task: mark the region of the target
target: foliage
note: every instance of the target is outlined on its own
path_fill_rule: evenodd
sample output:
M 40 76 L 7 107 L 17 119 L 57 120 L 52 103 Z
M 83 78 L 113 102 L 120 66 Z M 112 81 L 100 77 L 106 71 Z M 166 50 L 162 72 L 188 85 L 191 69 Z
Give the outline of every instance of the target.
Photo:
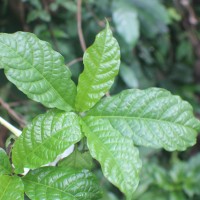
M 198 199 L 200 195 L 199 187 L 198 185 L 200 178 L 199 172 L 200 166 L 200 153 L 192 157 L 188 162 L 179 160 L 178 158 L 172 160 L 171 168 L 164 166 L 164 167 L 160 165 L 156 162 L 151 162 L 147 164 L 144 163 L 143 172 L 141 176 L 141 181 L 137 191 L 136 192 L 133 199 L 143 200 L 150 199 L 156 194 L 159 198 L 164 200 L 173 199 L 191 200 Z
M 99 181 L 103 190 L 103 199 L 120 200 L 124 196 L 106 180 L 108 179 L 114 183 L 113 177 L 109 176 L 106 170 L 113 170 L 104 165 L 101 155 L 105 153 L 105 158 L 109 157 L 107 151 L 113 152 L 114 157 L 121 165 L 116 167 L 119 171 L 126 158 L 124 153 L 119 154 L 108 144 L 103 152 L 98 152 L 98 148 L 106 145 L 105 138 L 113 142 L 124 141 L 128 146 L 130 138 L 134 141 L 133 154 L 138 159 L 132 160 L 131 167 L 135 160 L 139 160 L 137 148 L 141 145 L 169 150 L 183 150 L 195 143 L 195 137 L 196 133 L 193 129 L 196 119 L 189 119 L 193 112 L 190 105 L 165 90 L 152 88 L 145 90 L 132 89 L 127 91 L 120 92 L 128 88 L 135 88 L 144 89 L 154 86 L 165 88 L 189 101 L 194 108 L 195 114 L 198 118 L 200 110 L 199 97 L 199 51 L 198 47 L 199 27 L 189 21 L 198 16 L 200 11 L 198 3 L 194 1 L 189 1 L 189 11 L 180 3 L 183 1 L 143 0 L 83 0 L 82 7 L 82 28 L 87 47 L 91 44 L 97 32 L 105 26 L 105 16 L 119 44 L 121 52 L 121 64 L 114 67 L 116 71 L 109 75 L 106 84 L 90 86 L 86 85 L 95 79 L 86 72 L 95 72 L 103 63 L 99 62 L 101 53 L 97 59 L 96 44 L 92 45 L 84 55 L 84 75 L 79 76 L 83 68 L 81 61 L 82 52 L 78 36 L 76 15 L 78 11 L 76 1 L 54 0 L 34 0 L 18 1 L 0 0 L 0 32 L 14 32 L 21 30 L 36 33 L 31 37 L 21 32 L 16 33 L 16 40 L 21 37 L 20 44 L 20 51 L 32 65 L 29 70 L 17 71 L 15 63 L 19 63 L 18 70 L 26 66 L 24 60 L 11 51 L 5 56 L 1 50 L 0 68 L 3 67 L 9 79 L 15 83 L 17 87 L 35 101 L 30 100 L 11 83 L 6 78 L 1 68 L 0 71 L 0 97 L 19 115 L 22 120 L 17 120 L 8 114 L 3 107 L 0 107 L 0 115 L 20 128 L 29 123 L 23 130 L 23 134 L 15 143 L 12 153 L 19 168 L 14 170 L 9 163 L 11 146 L 16 137 L 11 135 L 6 142 L 6 151 L 9 157 L 0 149 L 0 168 L 4 187 L 8 180 L 14 188 L 16 183 L 19 187 L 18 193 L 12 191 L 14 196 L 18 195 L 21 199 L 24 190 L 19 177 L 13 174 L 22 172 L 23 164 L 41 170 L 34 164 L 38 162 L 42 165 L 52 161 L 69 146 L 78 142 L 72 154 L 56 164 L 61 167 L 77 169 L 78 174 L 82 168 L 94 172 L 98 179 L 97 183 L 93 178 L 87 181 L 94 184 L 92 188 L 97 191 Z M 199 151 L 199 145 L 182 154 L 181 161 L 173 162 L 170 168 L 168 162 L 158 162 L 156 157 L 164 159 L 172 154 L 157 150 L 152 151 L 153 159 L 144 162 L 141 174 L 141 184 L 133 195 L 135 199 L 152 199 L 156 196 L 160 199 L 199 199 L 198 188 L 198 170 L 191 168 L 196 164 L 191 164 L 187 172 L 184 166 L 188 164 L 190 155 Z M 137 176 L 140 167 L 135 162 L 133 173 L 129 173 L 130 179 L 132 175 Z M 23 41 L 23 37 L 44 48 L 40 49 Z M 63 56 L 52 50 L 51 46 L 37 38 L 50 42 L 56 51 L 60 52 Z M 103 171 L 107 178 L 103 176 L 98 162 L 93 160 L 92 156 L 100 162 Z M 112 97 L 100 99 L 109 90 Z M 45 65 L 41 65 L 42 53 L 47 55 L 44 60 Z M 31 52 L 39 59 L 32 63 Z M 158 99 L 163 100 L 162 104 L 153 100 L 158 94 Z M 53 66 L 55 77 L 51 76 L 52 71 L 47 66 Z M 103 74 L 94 78 L 100 80 L 106 78 Z M 129 103 L 133 103 L 133 114 L 128 107 Z M 42 81 L 41 76 L 44 69 L 46 80 Z M 142 153 L 144 149 L 140 146 L 140 158 L 144 159 Z M 56 60 L 52 63 L 48 60 L 51 55 Z M 109 74 L 106 66 L 101 73 Z M 110 34 L 108 42 L 116 40 Z M 51 108 L 58 107 L 46 113 L 46 107 Z M 61 118 L 66 121 L 67 126 L 61 124 Z M 23 82 L 24 78 L 30 78 L 30 82 Z M 200 159 L 198 156 L 193 158 L 197 163 Z M 7 36 L 11 41 L 15 34 Z M 168 105 L 170 110 L 163 114 Z M 34 159 L 26 156 L 27 151 Z M 94 53 L 96 60 L 90 59 Z M 71 131 L 76 134 L 76 138 L 71 135 Z M 96 67 L 90 66 L 93 60 Z M 97 43 L 104 38 L 95 39 Z M 47 130 L 49 123 L 53 128 Z M 94 142 L 92 132 L 96 133 Z M 97 126 L 106 125 L 107 129 Z M 115 70 L 111 61 L 111 70 Z M 139 178 L 134 181 L 136 187 Z M 119 76 L 114 79 L 119 69 Z M 17 157 L 19 150 L 22 157 Z M 104 131 L 105 139 L 100 133 Z M 60 140 L 59 144 L 51 142 Z M 149 108 L 142 106 L 148 103 Z M 147 173 L 146 181 L 142 180 Z M 76 84 L 79 89 L 78 98 Z M 1 129 L 1 137 L 5 130 Z M 116 53 L 118 44 L 115 42 Z M 117 54 L 115 62 L 119 61 Z M 72 129 L 67 125 L 73 124 Z M 41 192 L 46 190 L 47 184 Z M 65 67 L 66 62 L 70 69 Z M 131 96 L 129 100 L 125 95 Z M 90 96 L 85 95 L 90 91 Z M 154 130 L 159 137 L 154 135 Z M 50 112 L 54 117 L 50 118 Z M 158 123 L 152 119 L 158 119 Z M 0 146 L 3 146 L 0 138 Z M 90 56 L 87 60 L 85 55 Z M 66 138 L 65 134 L 71 137 Z M 102 143 L 97 144 L 96 140 Z M 32 152 L 32 147 L 36 150 Z M 97 196 L 102 194 L 97 192 Z
M 0 38 L 0 47 L 5 50 L 0 52 L 1 67 L 5 69 L 5 76 L 30 98 L 39 102 L 49 108 L 55 108 L 43 114 L 38 116 L 24 128 L 22 134 L 16 141 L 12 150 L 12 160 L 15 174 L 22 174 L 25 167 L 32 170 L 22 178 L 25 192 L 30 199 L 55 199 L 56 197 L 70 199 L 99 199 L 101 192 L 93 174 L 87 170 L 74 169 L 61 167 L 39 168 L 53 161 L 71 145 L 80 141 L 84 135 L 87 140 L 87 145 L 92 157 L 100 163 L 104 176 L 124 193 L 128 200 L 133 198 L 134 192 L 138 184 L 141 165 L 138 150 L 135 145 L 145 146 L 162 147 L 168 150 L 184 150 L 195 143 L 197 132 L 200 128 L 200 122 L 194 117 L 192 108 L 189 104 L 178 97 L 163 89 L 151 88 L 142 91 L 137 89 L 126 90 L 117 95 L 100 99 L 110 88 L 119 69 L 120 56 L 119 47 L 107 23 L 106 28 L 96 36 L 94 44 L 83 55 L 84 70 L 80 76 L 76 92 L 76 86 L 70 78 L 70 71 L 64 64 L 61 55 L 51 49 L 48 43 L 41 41 L 33 34 L 20 32 L 13 34 L 1 33 Z M 16 195 L 19 200 L 21 193 Z M 14 186 L 9 187 L 15 190 Z M 89 110 L 88 112 L 80 113 Z

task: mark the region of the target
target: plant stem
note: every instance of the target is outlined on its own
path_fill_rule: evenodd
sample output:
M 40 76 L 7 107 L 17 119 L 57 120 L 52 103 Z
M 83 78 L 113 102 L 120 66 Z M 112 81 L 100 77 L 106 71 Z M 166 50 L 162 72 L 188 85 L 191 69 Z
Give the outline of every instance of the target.
M 12 132 L 15 136 L 19 137 L 20 136 L 22 132 L 18 129 L 5 120 L 1 117 L 0 118 L 0 123 Z
M 73 65 L 78 62 L 83 61 L 83 59 L 84 58 L 80 57 L 78 58 L 77 58 L 71 61 L 67 64 L 66 63 L 67 67 L 69 67 Z
M 24 127 L 26 124 L 26 122 L 19 116 L 18 115 L 10 106 L 10 105 L 3 101 L 4 100 L 0 98 L 0 103 L 2 106 L 14 120 L 19 123 L 21 127 Z
M 82 27 L 82 13 L 81 15 L 82 7 L 82 0 L 78 0 L 77 3 L 77 22 L 78 34 L 82 50 L 83 50 L 84 53 L 86 49 L 86 46 L 83 34 Z

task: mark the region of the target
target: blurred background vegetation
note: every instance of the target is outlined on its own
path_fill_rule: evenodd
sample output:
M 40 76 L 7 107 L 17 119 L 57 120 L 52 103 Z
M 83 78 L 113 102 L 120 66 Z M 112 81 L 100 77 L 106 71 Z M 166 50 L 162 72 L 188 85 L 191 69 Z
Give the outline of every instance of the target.
M 48 41 L 52 45 L 55 50 L 60 52 L 65 57 L 66 65 L 71 68 L 73 80 L 77 82 L 78 76 L 83 69 L 82 59 L 84 48 L 92 44 L 97 33 L 105 27 L 105 17 L 109 21 L 114 35 L 119 42 L 121 49 L 121 66 L 119 75 L 116 79 L 115 83 L 110 92 L 111 95 L 128 88 L 138 88 L 143 89 L 154 86 L 168 89 L 174 94 L 180 95 L 184 99 L 190 102 L 194 108 L 194 113 L 198 118 L 200 114 L 200 25 L 199 21 L 200 11 L 200 2 L 195 0 L 98 0 L 76 0 L 0 0 L 0 32 L 12 33 L 18 31 L 26 31 L 35 33 L 39 38 Z M 170 153 L 160 149 L 158 150 L 141 148 L 140 153 L 143 160 L 143 170 L 139 187 L 135 194 L 134 200 L 200 200 L 200 140 L 198 139 L 197 144 L 193 147 L 184 152 L 176 152 Z M 38 114 L 44 112 L 45 108 L 41 105 L 30 100 L 19 91 L 6 79 L 2 70 L 0 70 L 0 114 L 6 119 L 16 126 L 21 128 Z M 105 192 L 103 200 L 119 200 L 123 199 L 122 194 L 105 179 L 102 174 L 96 162 L 94 169 Z M 8 152 L 13 140 L 8 131 L 4 127 L 0 126 L 0 147 L 6 148 Z

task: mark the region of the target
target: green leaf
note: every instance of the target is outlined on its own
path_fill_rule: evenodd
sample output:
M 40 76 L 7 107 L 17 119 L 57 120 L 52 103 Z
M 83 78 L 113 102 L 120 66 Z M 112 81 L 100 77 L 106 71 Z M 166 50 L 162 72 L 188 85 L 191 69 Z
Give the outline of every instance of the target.
M 159 0 L 153 0 L 149 1 L 145 0 L 129 0 L 133 5 L 137 11 L 140 22 L 141 27 L 141 31 L 146 37 L 150 38 L 154 37 L 158 34 L 160 33 L 162 34 L 167 32 L 168 30 L 167 25 L 169 22 L 169 16 L 166 9 L 163 5 Z
M 68 1 L 58 0 L 56 1 L 63 7 L 69 11 L 73 12 L 71 13 L 76 13 L 77 11 L 77 7 L 76 2 L 72 1 Z
M 172 200 L 170 199 L 169 198 L 169 192 L 163 191 L 159 189 L 150 188 L 150 189 L 144 192 L 141 196 L 134 198 L 132 199 L 135 200 L 150 200 L 155 199 L 156 196 L 156 199 L 163 200 Z
M 75 148 L 74 152 L 67 157 L 62 160 L 58 163 L 58 166 L 73 167 L 71 168 L 82 169 L 86 169 L 91 170 L 94 166 L 93 160 L 89 152 L 86 152 L 82 153 L 76 149 Z
M 183 184 L 183 188 L 185 192 L 186 192 L 189 197 L 193 197 L 196 193 L 196 195 L 200 195 L 199 185 L 200 179 L 200 153 L 199 153 L 195 155 L 188 161 L 190 162 L 185 163 L 185 168 L 184 177 L 183 175 L 182 179 L 185 180 Z
M 142 181 L 149 184 L 145 187 L 151 187 L 151 185 L 155 185 L 159 188 L 166 191 L 172 191 L 174 190 L 176 186 L 173 184 L 175 181 L 173 182 L 170 178 L 169 173 L 171 173 L 164 168 L 160 166 L 156 163 L 148 163 L 148 161 L 142 164 L 145 166 L 143 171 L 142 172 L 143 176 L 147 176 L 142 178 L 144 179 L 142 180 L 141 178 L 141 183 Z M 145 191 L 141 192 L 144 193 L 144 192 Z M 141 185 L 142 187 L 142 184 Z
M 125 84 L 130 88 L 137 88 L 144 89 L 155 85 L 155 81 L 152 77 L 153 71 L 148 71 L 147 69 L 146 73 L 144 73 L 142 68 L 139 62 L 138 62 L 135 57 L 134 60 L 131 65 L 127 65 L 124 63 L 121 64 L 120 69 L 120 75 Z M 145 74 L 147 73 L 148 75 Z
M 12 172 L 12 168 L 10 164 L 9 158 L 6 153 L 1 147 L 0 149 L 0 175 L 3 174 L 11 174 Z
M 38 14 L 40 19 L 46 22 L 50 22 L 51 20 L 51 15 L 49 14 L 50 13 L 45 10 L 40 10 Z
M 77 110 L 81 111 L 85 111 L 89 109 L 95 105 L 105 93 L 109 90 L 112 85 L 114 81 L 115 76 L 118 74 L 120 61 L 120 53 L 119 46 L 116 40 L 113 36 L 108 24 L 107 24 L 106 28 L 96 36 L 94 44 L 86 50 L 83 57 L 84 67 L 85 67 L 83 73 L 80 75 L 78 84 L 77 91 L 76 103 L 75 103 Z
M 39 11 L 37 10 L 33 10 L 29 12 L 27 16 L 27 21 L 26 19 L 27 23 L 33 22 L 31 21 L 34 21 L 39 18 Z
M 131 47 L 133 47 L 136 43 L 138 39 L 140 34 L 139 31 L 139 22 L 137 12 L 134 7 L 126 2 L 122 1 L 114 1 L 113 6 L 113 18 L 117 31 L 128 45 Z
M 5 73 L 8 79 L 18 87 L 23 93 L 27 94 L 29 98 L 41 103 L 47 107 L 53 108 L 57 108 L 62 110 L 69 111 L 73 109 L 75 96 L 76 96 L 76 87 L 71 78 L 71 74 L 69 70 L 64 63 L 64 58 L 58 53 L 54 51 L 48 43 L 40 40 L 32 33 L 18 32 L 14 34 L 0 34 L 0 49 L 4 49 L 0 53 L 0 68 L 5 68 Z
M 12 153 L 13 157 L 13 163 L 16 169 L 16 172 L 19 173 L 21 172 L 22 168 L 28 168 L 33 169 L 41 166 L 50 162 L 54 161 L 57 156 L 65 151 L 68 147 L 77 142 L 82 138 L 82 134 L 80 129 L 78 116 L 74 113 L 66 113 L 61 111 L 51 110 L 45 114 L 37 116 L 30 125 L 29 125 L 23 130 L 22 134 L 16 142 L 15 142 Z
M 15 176 L 1 175 L 0 176 L 0 199 L 3 200 L 24 200 L 24 186 L 20 177 Z
M 184 150 L 188 147 L 194 145 L 196 141 L 197 131 L 200 130 L 200 123 L 193 115 L 193 110 L 190 104 L 183 100 L 179 97 L 172 94 L 166 90 L 157 88 L 148 88 L 150 89 L 142 90 L 134 89 L 126 90 L 115 96 L 104 99 L 97 104 L 87 115 L 90 120 L 98 120 L 107 119 L 114 129 L 118 130 L 121 134 L 130 138 L 134 141 L 134 144 L 156 148 L 160 148 L 162 147 L 169 151 L 178 150 Z
M 128 87 L 133 88 L 138 88 L 139 86 L 139 81 L 134 70 L 130 69 L 132 68 L 130 67 L 123 63 L 122 65 L 121 63 L 120 70 L 120 75 L 121 77 Z
M 138 184 L 139 180 L 139 173 L 141 166 L 141 162 L 139 158 L 139 154 L 138 149 L 134 147 L 133 142 L 128 138 L 121 135 L 118 131 L 114 129 L 108 119 L 85 118 L 82 123 L 84 132 L 87 138 L 88 146 L 91 154 L 94 158 L 100 162 L 104 176 L 113 184 L 119 188 L 127 197 L 127 199 L 131 199 L 132 196 Z
M 57 199 L 68 200 L 87 200 L 100 199 L 101 195 L 97 181 L 93 174 L 87 170 L 79 170 L 70 168 L 60 167 L 43 167 L 30 172 L 22 179 L 24 183 L 25 187 L 25 192 L 31 200 L 53 200 Z

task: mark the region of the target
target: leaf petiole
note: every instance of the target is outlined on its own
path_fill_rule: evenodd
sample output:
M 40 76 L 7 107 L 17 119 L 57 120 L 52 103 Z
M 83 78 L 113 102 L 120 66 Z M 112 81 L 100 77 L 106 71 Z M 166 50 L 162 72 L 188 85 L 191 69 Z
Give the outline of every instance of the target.
M 0 118 L 0 123 L 13 133 L 15 136 L 19 137 L 21 135 L 22 131 L 21 131 L 12 125 L 4 119 L 1 117 Z

